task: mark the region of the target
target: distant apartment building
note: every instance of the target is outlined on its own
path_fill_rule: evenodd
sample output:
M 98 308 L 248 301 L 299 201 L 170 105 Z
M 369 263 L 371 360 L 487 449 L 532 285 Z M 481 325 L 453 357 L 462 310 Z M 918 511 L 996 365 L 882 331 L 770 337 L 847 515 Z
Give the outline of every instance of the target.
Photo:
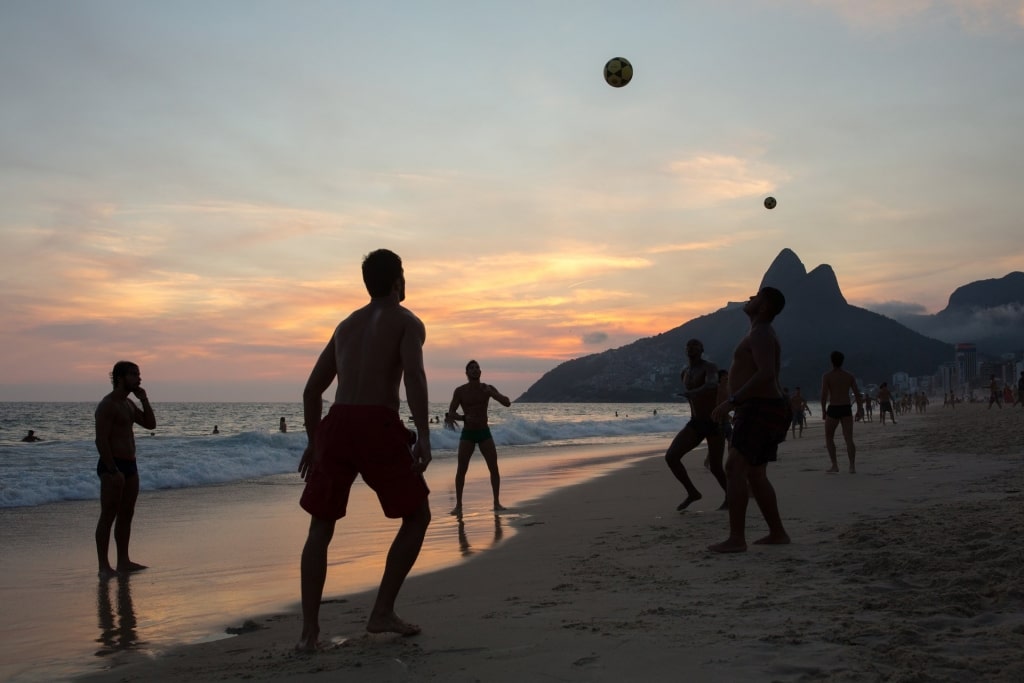
M 911 390 L 911 379 L 909 374 L 905 372 L 897 372 L 892 375 L 891 384 L 892 389 L 897 392 L 906 392 Z
M 974 384 L 979 375 L 976 345 L 973 343 L 959 343 L 955 345 L 955 358 L 958 366 L 961 384 L 970 386 Z

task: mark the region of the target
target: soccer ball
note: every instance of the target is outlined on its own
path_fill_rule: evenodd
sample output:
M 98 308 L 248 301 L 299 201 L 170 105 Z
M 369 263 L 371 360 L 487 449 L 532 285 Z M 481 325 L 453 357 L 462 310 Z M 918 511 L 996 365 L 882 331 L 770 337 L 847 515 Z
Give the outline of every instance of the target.
M 764 203 L 765 208 L 770 210 L 775 208 L 777 204 L 776 198 L 769 196 L 765 198 Z
M 619 88 L 625 86 L 631 81 L 633 74 L 633 68 L 630 62 L 626 59 L 622 57 L 616 57 L 609 60 L 604 67 L 604 78 L 607 83 L 613 87 Z

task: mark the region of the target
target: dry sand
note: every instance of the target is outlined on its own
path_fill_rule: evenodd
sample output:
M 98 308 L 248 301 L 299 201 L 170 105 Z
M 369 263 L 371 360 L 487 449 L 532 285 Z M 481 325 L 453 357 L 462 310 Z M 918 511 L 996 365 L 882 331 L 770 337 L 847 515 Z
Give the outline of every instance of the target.
M 373 595 L 329 596 L 321 614 L 326 650 L 310 656 L 292 652 L 301 627 L 297 613 L 255 619 L 250 630 L 233 638 L 180 648 L 150 660 L 129 652 L 93 681 L 601 681 L 1024 681 L 1024 504 L 1024 411 L 970 405 L 901 417 L 898 425 L 857 424 L 858 475 L 847 474 L 840 441 L 840 474 L 827 474 L 822 422 L 814 416 L 802 438 L 787 440 L 769 471 L 793 545 L 751 548 L 747 553 L 718 557 L 704 548 L 726 537 L 726 515 L 715 510 L 722 497 L 701 467 L 702 451 L 688 455 L 683 463 L 698 475 L 705 498 L 681 514 L 674 510 L 683 493 L 659 456 L 522 507 L 517 535 L 455 568 L 409 577 L 399 601 L 399 614 L 424 628 L 416 638 L 366 634 L 363 629 Z M 766 530 L 755 505 L 748 511 L 748 538 L 758 538 Z

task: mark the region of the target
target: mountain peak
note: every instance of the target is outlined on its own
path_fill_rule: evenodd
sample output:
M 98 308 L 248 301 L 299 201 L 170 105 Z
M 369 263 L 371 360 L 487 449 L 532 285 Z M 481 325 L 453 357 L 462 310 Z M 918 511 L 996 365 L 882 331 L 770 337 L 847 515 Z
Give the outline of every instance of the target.
M 775 258 L 764 275 L 758 290 L 766 286 L 774 287 L 785 293 L 795 291 L 802 283 L 807 274 L 806 268 L 797 255 L 790 248 L 784 248 Z

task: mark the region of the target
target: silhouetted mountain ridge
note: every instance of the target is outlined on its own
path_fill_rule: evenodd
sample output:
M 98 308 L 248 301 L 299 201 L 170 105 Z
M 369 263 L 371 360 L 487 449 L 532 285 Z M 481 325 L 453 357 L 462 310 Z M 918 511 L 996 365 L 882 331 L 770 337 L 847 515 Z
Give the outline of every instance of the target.
M 782 383 L 788 387 L 801 386 L 806 396 L 817 396 L 822 374 L 830 368 L 829 353 L 837 349 L 846 353 L 845 367 L 866 384 L 890 381 L 894 372 L 905 371 L 912 375 L 933 375 L 941 364 L 954 360 L 952 345 L 920 334 L 892 319 L 846 303 L 832 267 L 823 264 L 808 272 L 793 250 L 783 249 L 769 267 L 759 285 L 779 288 L 787 298 L 787 306 L 774 324 L 782 346 Z M 680 388 L 679 374 L 686 362 L 684 348 L 686 340 L 698 337 L 704 344 L 706 358 L 727 369 L 734 348 L 750 327 L 740 303 L 731 303 L 716 311 L 689 321 L 669 331 L 614 349 L 566 362 L 546 373 L 516 400 L 526 402 L 668 401 Z
M 1001 278 L 977 281 L 959 287 L 950 295 L 946 308 L 933 315 L 899 315 L 893 317 L 899 322 L 923 334 L 949 343 L 970 342 L 975 343 L 979 351 L 994 357 L 1007 353 L 1020 353 L 1024 348 L 1024 272 L 1014 271 Z

